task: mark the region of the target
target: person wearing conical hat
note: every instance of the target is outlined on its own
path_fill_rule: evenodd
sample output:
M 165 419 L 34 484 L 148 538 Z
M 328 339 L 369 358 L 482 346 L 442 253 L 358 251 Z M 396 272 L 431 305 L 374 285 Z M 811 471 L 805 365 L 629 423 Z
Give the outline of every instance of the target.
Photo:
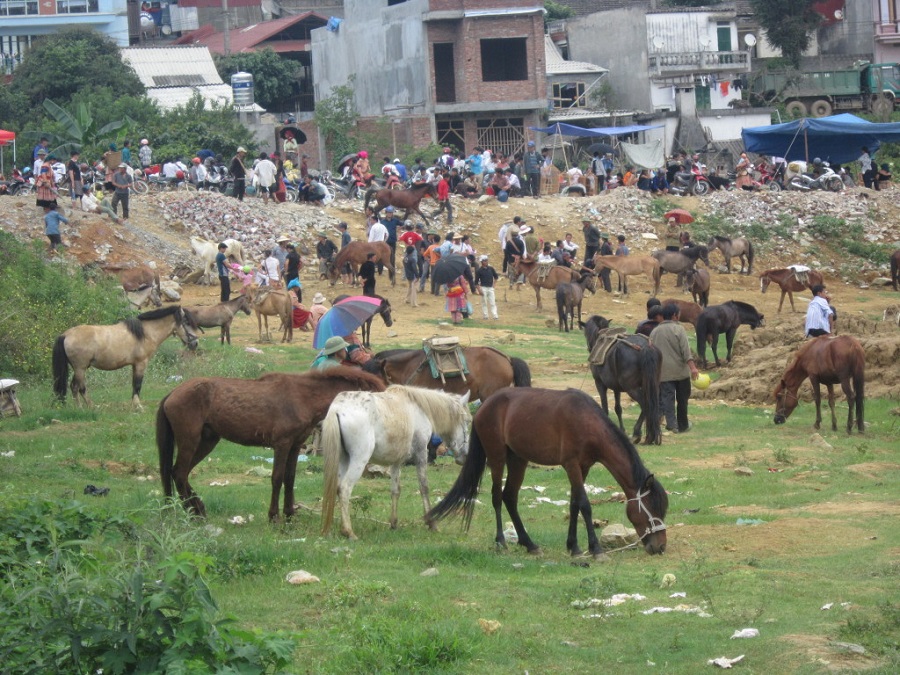
M 342 363 L 347 357 L 347 349 L 349 345 L 341 336 L 331 336 L 326 342 L 324 347 L 314 361 L 311 368 L 317 370 L 322 371 L 342 365 Z

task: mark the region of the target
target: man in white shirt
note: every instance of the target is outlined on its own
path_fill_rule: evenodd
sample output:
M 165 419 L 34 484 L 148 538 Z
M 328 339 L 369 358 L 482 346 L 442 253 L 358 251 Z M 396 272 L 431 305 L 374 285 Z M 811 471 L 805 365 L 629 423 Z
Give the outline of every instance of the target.
M 833 332 L 834 318 L 834 311 L 829 304 L 829 298 L 824 285 L 820 284 L 816 284 L 811 287 L 813 297 L 808 307 L 805 325 L 805 333 L 806 337 L 818 337 L 824 335 L 828 335 Z
M 389 236 L 388 230 L 380 220 L 376 220 L 369 229 L 368 240 L 370 243 L 377 242 L 386 242 Z
M 171 179 L 175 179 L 179 170 L 177 164 L 169 158 L 163 165 L 162 169 L 162 173 L 165 178 Z
M 263 263 L 263 267 L 266 278 L 266 284 L 273 288 L 281 288 L 279 264 L 278 260 L 273 254 L 272 250 L 265 251 L 266 257 Z
M 259 156 L 259 160 L 255 168 L 256 173 L 259 184 L 259 189 L 263 197 L 264 203 L 268 203 L 270 193 L 273 195 L 276 189 L 276 175 L 277 169 L 274 163 L 270 160 L 265 152 L 261 152 Z
M 40 148 L 37 152 L 37 157 L 33 163 L 33 176 L 37 178 L 40 174 L 40 170 L 44 163 L 47 153 L 46 149 Z

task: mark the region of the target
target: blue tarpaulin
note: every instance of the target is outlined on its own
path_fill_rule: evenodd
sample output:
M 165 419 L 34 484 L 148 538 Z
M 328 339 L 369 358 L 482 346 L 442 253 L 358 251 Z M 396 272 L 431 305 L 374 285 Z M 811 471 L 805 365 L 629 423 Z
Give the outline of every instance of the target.
M 650 126 L 642 125 L 636 125 L 617 127 L 585 128 L 563 123 L 557 123 L 545 128 L 534 127 L 530 127 L 530 130 L 546 134 L 553 135 L 580 137 L 613 137 L 623 135 L 628 135 L 647 130 L 664 126 L 662 125 L 654 125 Z
M 824 118 L 805 118 L 782 124 L 742 129 L 742 136 L 746 150 L 754 153 L 782 157 L 788 160 L 810 160 L 816 157 L 834 163 L 846 163 L 858 159 L 865 145 L 873 154 L 882 142 L 900 142 L 900 123 L 873 123 L 851 114 L 845 113 Z

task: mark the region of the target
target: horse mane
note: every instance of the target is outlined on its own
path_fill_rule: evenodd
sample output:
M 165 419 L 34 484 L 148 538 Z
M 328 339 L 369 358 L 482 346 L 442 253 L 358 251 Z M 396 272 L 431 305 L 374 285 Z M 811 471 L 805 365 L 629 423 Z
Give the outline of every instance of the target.
M 725 304 L 734 306 L 738 311 L 742 310 L 748 313 L 752 313 L 758 316 L 759 312 L 754 306 L 744 302 L 735 300 L 728 300 Z
M 126 319 L 122 322 L 126 328 L 133 336 L 136 340 L 141 341 L 144 339 L 144 330 L 143 323 L 137 318 L 131 317 Z
M 176 321 L 180 321 L 180 314 L 179 312 L 181 308 L 179 305 L 174 305 L 167 307 L 151 310 L 138 315 L 137 319 L 141 321 L 151 321 L 167 317 L 172 315 L 176 315 Z
M 598 332 L 610 326 L 610 321 L 601 315 L 593 315 L 588 318 L 583 327 L 588 343 L 588 350 L 590 351 L 596 341 Z
M 717 241 L 723 243 L 728 244 L 732 243 L 732 239 L 727 237 L 717 235 L 713 235 L 713 238 Z
M 342 380 L 352 384 L 362 391 L 370 391 L 381 392 L 385 390 L 385 385 L 382 379 L 370 373 L 358 368 L 342 366 L 328 369 L 324 371 L 308 371 L 302 374 L 304 378 L 325 383 L 335 380 Z
M 443 391 L 400 385 L 391 385 L 386 389 L 386 393 L 404 397 L 422 409 L 425 414 L 431 419 L 436 431 L 447 430 L 459 423 L 462 412 L 465 417 L 469 415 L 468 408 L 460 404 L 460 398 L 455 394 L 449 394 Z
M 645 466 L 635 446 L 628 437 L 603 411 L 599 403 L 585 392 L 571 388 L 566 391 L 577 395 L 596 414 L 601 424 L 605 426 L 624 449 L 630 461 L 632 470 L 632 479 L 638 491 L 652 474 Z M 648 497 L 651 511 L 659 514 L 659 518 L 665 518 L 668 502 L 665 490 L 658 481 L 654 480 L 650 485 L 650 493 Z

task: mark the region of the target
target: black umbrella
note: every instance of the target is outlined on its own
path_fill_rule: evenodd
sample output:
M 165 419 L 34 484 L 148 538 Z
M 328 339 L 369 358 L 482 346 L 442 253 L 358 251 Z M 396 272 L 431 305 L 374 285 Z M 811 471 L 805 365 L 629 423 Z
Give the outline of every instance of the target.
M 340 168 L 347 162 L 351 160 L 355 160 L 359 157 L 357 153 L 352 153 L 346 155 L 338 161 L 337 166 Z
M 608 153 L 612 153 L 613 155 L 617 156 L 618 154 L 617 150 L 611 145 L 607 143 L 598 142 L 590 145 L 586 148 L 586 152 L 592 155 L 595 151 L 601 154 L 599 155 L 604 155 Z
M 432 272 L 432 277 L 435 284 L 448 284 L 464 273 L 470 264 L 466 256 L 458 254 L 452 254 L 439 259 Z
M 291 126 L 285 126 L 280 130 L 279 135 L 282 139 L 287 139 L 289 135 L 295 139 L 298 144 L 304 144 L 307 140 L 307 136 L 302 130 L 297 127 Z

